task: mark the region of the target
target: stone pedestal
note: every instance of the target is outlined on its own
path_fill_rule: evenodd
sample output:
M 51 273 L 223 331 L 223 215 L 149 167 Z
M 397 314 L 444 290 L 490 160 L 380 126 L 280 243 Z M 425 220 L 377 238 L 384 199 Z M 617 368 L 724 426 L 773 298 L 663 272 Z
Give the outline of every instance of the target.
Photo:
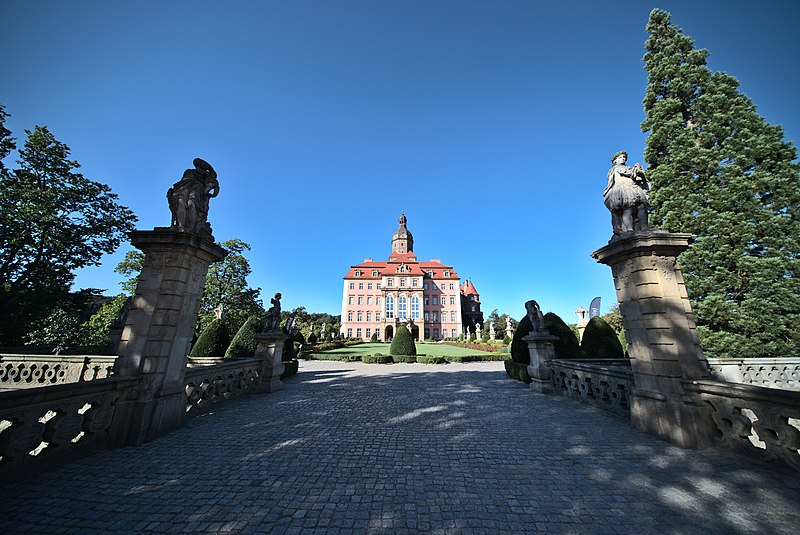
M 157 228 L 152 231 L 135 231 L 131 233 L 131 243 L 145 253 L 143 266 L 121 338 L 114 370 L 115 375 L 140 378 L 139 386 L 132 395 L 119 403 L 115 412 L 114 437 L 118 445 L 140 444 L 182 426 L 185 422 L 186 400 L 184 379 L 187 359 L 209 265 L 223 258 L 228 252 L 212 242 L 200 239 L 191 234 L 168 228 Z
M 636 429 L 661 437 L 681 447 L 705 447 L 711 445 L 714 434 L 713 423 L 704 406 L 683 391 L 681 380 L 707 377 L 693 315 L 680 269 L 675 258 L 689 246 L 692 236 L 687 234 L 676 234 L 658 230 L 630 232 L 591 254 L 596 260 L 611 267 L 630 355 L 634 380 L 634 390 L 631 402 L 631 422 Z
M 257 347 L 255 353 L 255 357 L 262 360 L 261 375 L 261 382 L 256 391 L 259 393 L 270 393 L 278 391 L 283 387 L 280 378 L 284 370 L 284 366 L 281 361 L 282 357 L 283 346 L 288 337 L 286 334 L 280 331 L 261 332 L 253 337 L 257 342 Z
M 551 381 L 552 374 L 549 365 L 550 360 L 554 359 L 555 355 L 553 343 L 559 338 L 548 334 L 533 333 L 522 338 L 528 345 L 530 357 L 530 363 L 527 368 L 528 374 L 531 379 L 530 388 L 535 391 L 541 393 L 551 393 L 553 389 Z

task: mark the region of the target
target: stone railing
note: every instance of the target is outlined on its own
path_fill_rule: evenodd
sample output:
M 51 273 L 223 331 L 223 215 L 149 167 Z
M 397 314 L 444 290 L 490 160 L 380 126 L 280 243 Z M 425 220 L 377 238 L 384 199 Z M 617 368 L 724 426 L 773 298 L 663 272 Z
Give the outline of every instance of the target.
M 125 393 L 126 389 L 135 387 L 137 379 L 106 378 L 85 382 L 47 386 L 40 388 L 0 392 L 0 478 L 9 474 L 50 467 L 93 452 L 111 445 L 111 429 L 116 403 Z
M 800 471 L 800 392 L 783 391 L 759 386 L 734 384 L 711 380 L 683 381 L 683 386 L 686 391 L 696 395 L 711 408 L 711 415 L 718 432 L 717 441 L 719 445 L 747 454 L 764 457 L 770 460 L 780 459 Z
M 30 388 L 95 380 L 110 377 L 116 356 L 84 356 L 4 354 L 0 356 L 0 390 Z
M 790 358 L 707 358 L 708 363 L 712 376 L 721 381 L 762 386 L 771 388 L 800 391 L 800 357 Z
M 192 367 L 187 369 L 185 378 L 186 386 L 186 406 L 187 416 L 192 416 L 203 413 L 220 404 L 232 399 L 255 393 L 261 381 L 262 359 L 237 359 L 221 364 Z
M 629 400 L 633 387 L 633 377 L 628 361 L 623 359 L 591 359 L 571 360 L 553 359 L 548 362 L 552 372 L 551 379 L 555 391 L 586 403 L 622 416 L 629 416 L 630 406 Z

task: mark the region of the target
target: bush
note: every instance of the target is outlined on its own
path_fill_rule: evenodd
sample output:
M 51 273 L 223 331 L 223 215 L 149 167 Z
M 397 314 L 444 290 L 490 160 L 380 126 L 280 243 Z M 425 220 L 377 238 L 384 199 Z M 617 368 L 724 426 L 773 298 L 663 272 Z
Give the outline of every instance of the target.
M 512 339 L 507 334 L 505 335 L 504 336 L 502 342 L 503 344 L 507 345 L 511 344 Z
M 491 338 L 489 333 L 486 333 L 482 335 L 481 340 L 484 344 L 485 343 L 489 342 L 490 338 Z
M 520 320 L 512 340 L 510 352 L 512 361 L 516 363 L 527 365 L 530 363 L 530 355 L 527 342 L 522 339 L 529 334 L 534 329 L 527 315 Z
M 378 341 L 377 333 L 373 333 L 370 339 L 371 342 L 373 343 L 377 343 Z
M 398 326 L 397 331 L 391 343 L 390 350 L 390 355 L 416 355 L 416 347 L 412 337 L 405 325 L 402 324 Z
M 281 375 L 281 380 L 291 376 L 296 374 L 298 370 L 299 364 L 299 360 L 292 360 L 287 362 L 283 362 L 284 367 L 284 371 Z
M 293 340 L 290 338 L 284 342 L 281 358 L 282 362 L 287 362 L 292 360 L 296 358 L 296 353 L 294 344 Z
M 556 358 L 581 358 L 585 356 L 580 346 L 577 338 L 571 328 L 556 314 L 550 312 L 544 315 L 544 319 L 545 325 L 550 334 L 559 338 L 554 344 L 554 349 Z
M 455 356 L 448 356 L 444 358 L 450 363 L 457 363 L 478 362 L 484 360 L 484 356 L 478 355 L 462 355 L 458 356 L 454 355 Z
M 224 322 L 218 319 L 213 319 L 201 333 L 190 353 L 189 356 L 193 358 L 214 358 L 224 356 L 231 341 L 230 336 Z
M 581 349 L 589 356 L 593 358 L 624 358 L 624 351 L 616 333 L 610 325 L 600 316 L 595 316 L 589 321 L 584 332 L 581 345 Z
M 254 335 L 259 331 L 260 323 L 257 317 L 251 316 L 242 326 L 237 332 L 224 354 L 224 358 L 254 357 L 257 345 Z
M 499 352 L 502 354 L 508 354 L 509 352 L 509 348 L 507 347 L 502 347 Z
M 417 357 L 413 355 L 396 355 L 392 357 L 394 363 L 417 363 Z
M 378 354 L 374 355 L 364 355 L 361 359 L 363 363 L 368 364 L 389 364 L 393 363 L 393 359 L 391 355 L 383 355 Z
M 318 340 L 316 336 L 313 332 L 311 332 L 306 339 L 307 343 L 312 345 L 317 343 Z
M 336 361 L 349 362 L 357 362 L 361 361 L 361 355 L 347 354 L 325 353 L 309 353 L 301 355 L 301 357 L 310 360 Z
M 473 342 L 476 341 L 477 338 L 476 333 L 471 333 L 469 337 L 469 341 Z
M 448 364 L 448 360 L 443 357 L 438 356 L 418 355 L 416 358 L 417 363 L 426 364 Z
M 515 362 L 511 360 L 505 360 L 504 363 L 506 372 L 508 376 L 519 381 L 524 382 L 528 384 L 532 382 L 527 372 L 527 365 Z

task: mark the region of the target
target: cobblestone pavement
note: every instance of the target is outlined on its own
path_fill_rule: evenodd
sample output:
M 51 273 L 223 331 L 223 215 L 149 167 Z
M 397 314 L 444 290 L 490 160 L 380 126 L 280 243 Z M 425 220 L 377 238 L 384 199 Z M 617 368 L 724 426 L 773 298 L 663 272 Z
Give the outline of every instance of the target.
M 800 477 L 787 469 L 775 469 L 722 451 L 685 451 L 632 430 L 624 420 L 562 397 L 537 395 L 522 384 L 506 378 L 501 363 L 393 366 L 303 361 L 298 375 L 288 380 L 281 392 L 246 399 L 190 421 L 187 427 L 142 446 L 104 452 L 53 471 L 0 487 L 0 529 L 4 533 L 395 533 L 720 534 L 800 532 Z

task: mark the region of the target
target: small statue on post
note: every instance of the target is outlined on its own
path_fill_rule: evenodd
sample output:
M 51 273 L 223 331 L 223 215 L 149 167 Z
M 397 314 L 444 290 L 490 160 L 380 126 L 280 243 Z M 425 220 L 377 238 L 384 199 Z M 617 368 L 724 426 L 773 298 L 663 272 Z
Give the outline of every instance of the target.
M 200 158 L 193 159 L 194 169 L 187 169 L 180 180 L 173 185 L 167 192 L 167 197 L 170 210 L 172 214 L 171 227 L 176 229 L 194 234 L 202 238 L 213 241 L 212 230 L 207 220 L 209 209 L 209 200 L 219 194 L 219 184 L 216 173 L 212 166 Z
M 603 193 L 605 206 L 611 211 L 614 240 L 626 232 L 648 230 L 648 212 L 649 202 L 647 194 L 649 187 L 643 167 L 638 162 L 632 167 L 626 165 L 628 155 L 626 151 L 619 151 L 612 158 L 613 167 L 608 171 L 608 183 Z
M 530 300 L 525 303 L 525 307 L 527 312 L 527 316 L 533 327 L 531 333 L 532 335 L 537 334 L 549 335 L 550 334 L 548 330 L 545 326 L 543 315 L 539 305 L 535 300 Z
M 281 307 L 280 300 L 282 296 L 278 291 L 270 301 L 272 305 L 266 314 L 263 332 L 280 331 L 281 311 Z

